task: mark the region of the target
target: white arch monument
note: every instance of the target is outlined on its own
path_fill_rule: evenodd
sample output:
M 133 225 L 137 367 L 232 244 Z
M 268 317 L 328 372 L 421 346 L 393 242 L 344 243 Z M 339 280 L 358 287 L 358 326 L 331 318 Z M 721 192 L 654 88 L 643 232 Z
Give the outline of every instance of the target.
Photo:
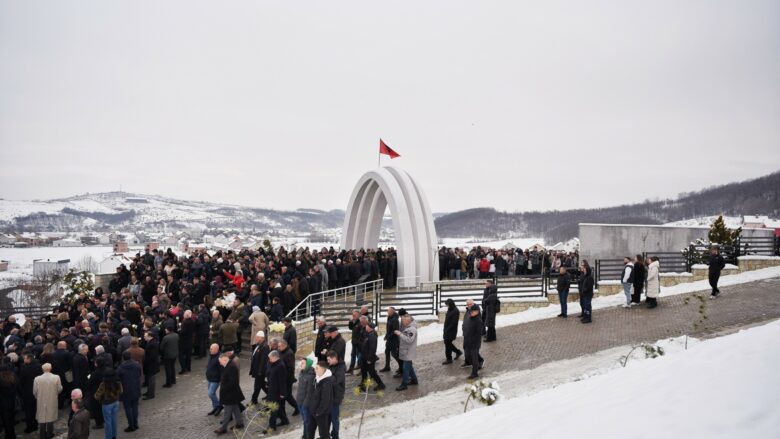
M 439 273 L 437 247 L 437 239 L 430 207 L 420 185 L 405 171 L 399 168 L 390 166 L 375 169 L 367 172 L 360 178 L 351 195 L 346 212 L 341 243 L 341 249 L 376 249 L 384 213 L 389 203 L 396 241 L 399 287 L 410 287 L 421 282 L 439 281 Z

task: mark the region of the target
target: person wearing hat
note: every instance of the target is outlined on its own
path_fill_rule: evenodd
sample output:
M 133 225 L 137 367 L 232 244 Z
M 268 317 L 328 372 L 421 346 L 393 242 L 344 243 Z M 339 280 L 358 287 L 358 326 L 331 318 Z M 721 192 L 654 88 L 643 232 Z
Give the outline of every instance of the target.
M 346 342 L 341 336 L 339 331 L 336 326 L 332 326 L 328 329 L 328 333 L 330 340 L 329 347 L 328 351 L 333 350 L 338 354 L 338 360 L 340 364 L 345 364 L 345 358 Z
M 375 329 L 375 325 L 370 322 L 365 325 L 361 348 L 362 365 L 361 370 L 361 383 L 360 387 L 362 391 L 367 391 L 366 382 L 369 375 L 377 385 L 373 390 L 377 391 L 385 389 L 385 385 L 376 371 L 375 367 L 376 361 L 380 358 L 376 355 L 377 347 L 377 335 Z
M 480 365 L 480 357 L 479 352 L 482 341 L 482 321 L 480 315 L 480 310 L 477 305 L 473 305 L 468 311 L 469 317 L 469 324 L 464 326 L 463 331 L 465 357 L 471 366 L 472 371 L 468 379 L 473 379 L 478 377 L 478 372 Z
M 118 423 L 119 400 L 123 392 L 122 384 L 118 381 L 117 376 L 114 370 L 110 368 L 106 368 L 102 382 L 99 386 L 95 394 L 95 400 L 101 404 L 104 421 L 104 435 L 105 439 L 112 439 L 117 437 Z
M 46 439 L 53 437 L 53 425 L 58 417 L 58 394 L 64 390 L 59 376 L 51 373 L 52 366 L 49 362 L 42 365 L 43 374 L 35 378 L 33 382 L 33 394 L 37 401 L 36 419 L 39 425 L 40 437 Z

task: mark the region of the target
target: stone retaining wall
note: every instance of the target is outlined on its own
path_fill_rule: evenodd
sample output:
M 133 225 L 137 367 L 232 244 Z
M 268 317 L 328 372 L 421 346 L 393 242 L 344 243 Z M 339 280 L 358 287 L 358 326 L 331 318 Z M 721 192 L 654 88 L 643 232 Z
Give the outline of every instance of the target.
M 741 271 L 752 271 L 771 267 L 780 266 L 780 258 L 774 259 L 746 259 L 738 258 L 738 266 Z

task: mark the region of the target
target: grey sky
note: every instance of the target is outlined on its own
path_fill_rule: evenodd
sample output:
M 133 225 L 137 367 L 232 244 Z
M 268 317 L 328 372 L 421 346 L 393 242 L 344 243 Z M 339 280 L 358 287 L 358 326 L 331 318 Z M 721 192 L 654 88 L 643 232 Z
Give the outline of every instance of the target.
M 204 2 L 182 1 L 0 1 L 0 197 L 15 199 L 49 198 L 114 189 L 272 208 L 345 208 L 354 183 L 365 170 L 376 166 L 379 136 L 403 156 L 391 162 L 406 169 L 421 182 L 435 212 L 483 206 L 514 210 L 592 207 L 634 202 L 762 175 L 780 168 L 780 1 L 500 1 L 328 2 L 288 1 Z

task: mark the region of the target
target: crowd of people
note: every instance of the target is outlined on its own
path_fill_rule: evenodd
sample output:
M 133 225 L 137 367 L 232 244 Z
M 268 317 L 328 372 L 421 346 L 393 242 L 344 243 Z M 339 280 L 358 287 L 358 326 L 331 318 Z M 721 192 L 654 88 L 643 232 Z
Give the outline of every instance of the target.
M 13 316 L 7 317 L 0 325 L 4 337 L 0 362 L 0 402 L 6 410 L 2 410 L 2 425 L 6 438 L 14 438 L 17 412 L 24 416 L 25 434 L 38 430 L 41 438 L 50 438 L 60 410 L 70 405 L 69 423 L 73 438 L 87 437 L 90 428 L 103 429 L 106 439 L 116 438 L 120 403 L 127 419 L 127 434 L 137 430 L 140 422 L 139 401 L 155 398 L 157 391 L 157 374 L 164 373 L 163 389 L 175 386 L 177 374 L 191 373 L 192 358 L 215 357 L 209 341 L 217 345 L 217 360 L 211 363 L 210 394 L 233 419 L 237 418 L 235 410 L 228 410 L 233 372 L 225 365 L 237 363 L 242 347 L 242 333 L 250 329 L 255 334 L 264 330 L 269 322 L 283 322 L 287 313 L 310 294 L 380 278 L 392 286 L 398 276 L 395 250 L 350 251 L 329 249 L 287 251 L 281 247 L 276 253 L 262 249 L 208 253 L 200 250 L 181 257 L 170 250 L 148 250 L 135 256 L 130 264 L 119 266 L 107 287 L 69 297 L 38 321 L 27 320 L 20 325 Z M 275 356 L 287 364 L 285 376 L 295 374 L 287 350 L 294 354 L 296 347 L 294 330 L 288 318 L 286 335 L 268 353 L 277 352 L 266 361 L 273 365 Z M 272 388 L 293 404 L 291 379 L 290 384 Z M 216 396 L 217 385 L 224 375 L 229 381 Z M 258 363 L 253 374 L 259 376 L 268 371 Z M 216 364 L 220 364 L 220 380 L 216 379 Z
M 467 251 L 461 248 L 449 248 L 443 247 L 438 251 L 439 265 L 439 278 L 443 280 L 484 279 L 488 278 L 515 275 L 515 276 L 538 275 L 548 272 L 557 272 L 561 266 L 575 271 L 578 267 L 579 256 L 577 251 L 546 251 L 535 246 L 530 249 L 513 248 L 507 249 L 493 249 L 477 246 Z

